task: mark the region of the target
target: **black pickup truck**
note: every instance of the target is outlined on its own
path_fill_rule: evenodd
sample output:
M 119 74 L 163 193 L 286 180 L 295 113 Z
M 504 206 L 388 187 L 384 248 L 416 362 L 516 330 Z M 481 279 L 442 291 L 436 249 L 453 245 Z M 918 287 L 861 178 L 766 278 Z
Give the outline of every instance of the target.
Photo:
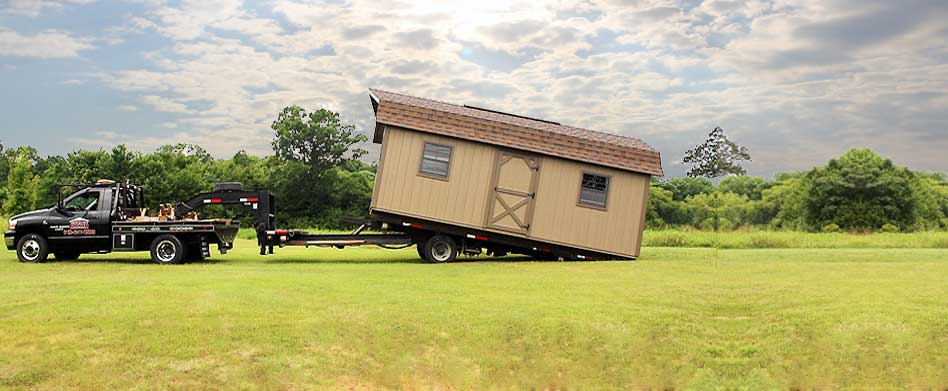
M 211 204 L 241 204 L 265 214 L 263 220 L 272 223 L 272 196 L 267 192 L 247 192 L 223 184 L 216 187 L 214 192 L 204 193 L 174 207 L 169 216 L 162 218 L 141 216 L 145 193 L 142 186 L 103 180 L 91 185 L 67 185 L 81 188 L 51 207 L 13 216 L 9 222 L 9 229 L 4 236 L 6 247 L 17 252 L 20 262 L 44 262 L 51 253 L 59 260 L 74 260 L 84 253 L 107 253 L 115 251 L 150 251 L 153 261 L 163 264 L 175 264 L 210 257 L 209 245 L 216 244 L 222 254 L 231 249 L 239 227 L 234 221 L 220 219 L 204 220 L 182 218 L 199 207 Z M 273 229 L 269 226 L 260 228 Z

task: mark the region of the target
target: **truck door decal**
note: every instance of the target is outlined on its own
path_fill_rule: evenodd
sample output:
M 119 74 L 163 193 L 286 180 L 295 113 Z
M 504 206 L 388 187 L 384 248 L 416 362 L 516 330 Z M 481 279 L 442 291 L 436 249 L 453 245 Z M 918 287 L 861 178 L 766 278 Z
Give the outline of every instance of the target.
M 66 236 L 89 235 L 95 235 L 96 231 L 90 228 L 90 224 L 88 220 L 82 217 L 77 217 L 70 220 L 68 228 L 63 230 L 63 234 Z

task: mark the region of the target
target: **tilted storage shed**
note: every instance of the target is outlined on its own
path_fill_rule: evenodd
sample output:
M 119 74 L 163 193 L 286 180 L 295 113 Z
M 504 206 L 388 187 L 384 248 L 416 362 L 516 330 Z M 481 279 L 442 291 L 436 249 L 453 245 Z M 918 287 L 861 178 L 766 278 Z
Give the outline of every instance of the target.
M 470 106 L 463 106 L 373 89 L 369 92 L 377 120 L 373 140 L 382 147 L 371 205 L 371 213 L 386 213 L 515 237 L 592 252 L 614 258 L 635 258 L 640 252 L 651 175 L 663 175 L 659 152 L 637 139 L 588 130 Z

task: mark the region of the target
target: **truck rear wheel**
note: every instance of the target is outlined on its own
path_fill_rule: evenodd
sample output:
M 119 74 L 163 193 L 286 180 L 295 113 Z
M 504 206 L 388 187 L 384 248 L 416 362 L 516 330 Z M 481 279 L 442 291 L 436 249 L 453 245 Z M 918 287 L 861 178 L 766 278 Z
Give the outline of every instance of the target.
M 458 248 L 456 243 L 450 236 L 444 235 L 437 235 L 425 241 L 423 249 L 423 258 L 429 262 L 440 263 L 452 262 L 456 259 L 458 252 Z
M 20 262 L 40 263 L 46 261 L 49 251 L 48 243 L 42 236 L 35 234 L 29 234 L 24 236 L 18 241 L 17 250 L 17 257 Z
M 184 262 L 187 250 L 181 240 L 175 236 L 171 235 L 161 235 L 154 240 L 151 245 L 151 257 L 154 262 L 161 264 L 178 264 Z

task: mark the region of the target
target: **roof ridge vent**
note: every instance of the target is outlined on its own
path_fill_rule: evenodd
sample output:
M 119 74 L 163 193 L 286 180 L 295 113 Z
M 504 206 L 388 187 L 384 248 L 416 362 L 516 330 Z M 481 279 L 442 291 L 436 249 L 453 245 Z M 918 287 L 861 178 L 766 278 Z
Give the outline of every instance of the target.
M 468 105 L 464 104 L 463 107 L 471 109 L 483 111 L 498 114 L 519 118 L 540 122 L 556 125 L 562 125 L 558 122 L 552 121 L 535 118 L 519 115 L 489 109 Z

